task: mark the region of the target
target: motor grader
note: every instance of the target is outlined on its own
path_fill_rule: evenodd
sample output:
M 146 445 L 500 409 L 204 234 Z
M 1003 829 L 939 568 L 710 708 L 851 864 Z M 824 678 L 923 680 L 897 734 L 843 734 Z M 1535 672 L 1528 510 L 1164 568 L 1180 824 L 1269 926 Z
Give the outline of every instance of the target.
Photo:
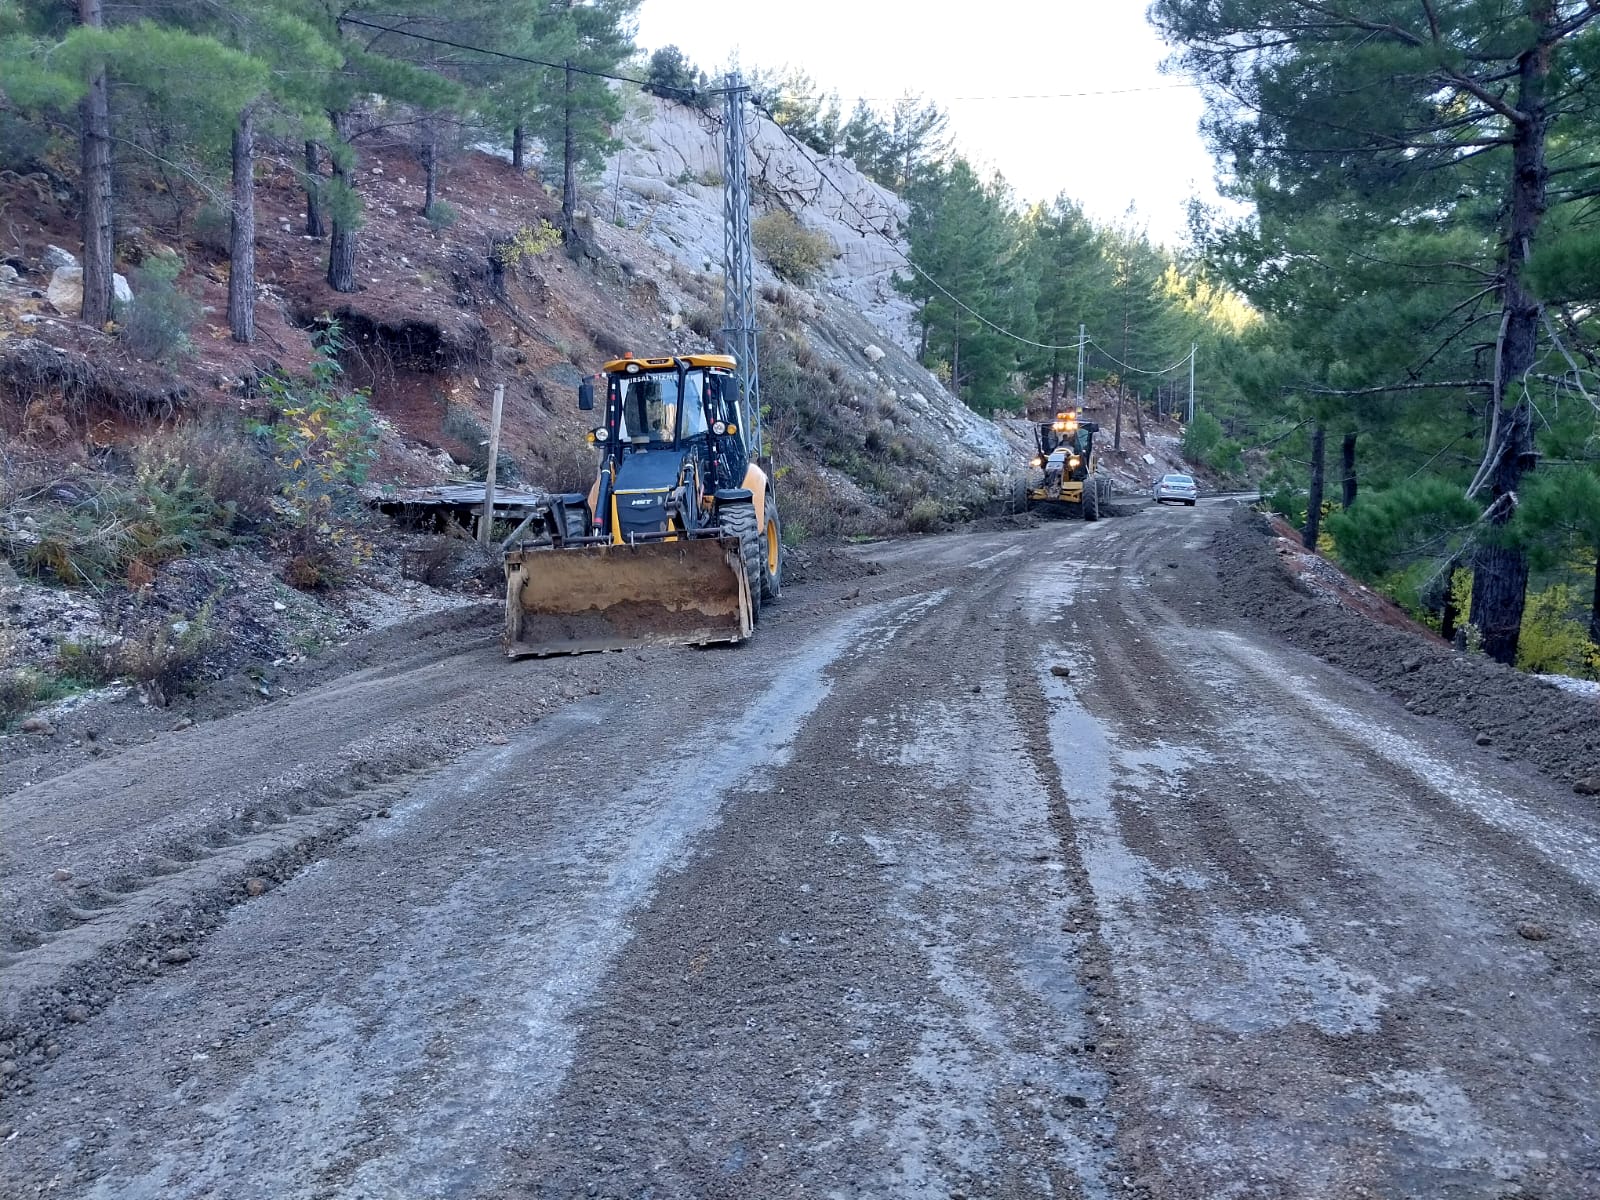
M 1099 425 L 1095 422 L 1081 420 L 1081 410 L 1058 411 L 1052 420 L 1036 423 L 1034 429 L 1037 452 L 1030 465 L 1041 472 L 1040 480 L 1027 489 L 1027 507 L 1047 515 L 1080 516 L 1089 522 L 1109 513 L 1110 480 L 1099 471 L 1095 440 Z
M 539 536 L 508 549 L 505 560 L 507 591 L 505 650 L 510 657 L 580 653 L 649 644 L 701 644 L 742 641 L 753 633 L 762 606 L 780 595 L 783 567 L 781 524 L 771 480 L 753 458 L 742 418 L 735 359 L 724 354 L 615 359 L 579 386 L 578 407 L 601 417 L 587 438 L 600 454 L 597 475 L 589 492 L 554 496 Z

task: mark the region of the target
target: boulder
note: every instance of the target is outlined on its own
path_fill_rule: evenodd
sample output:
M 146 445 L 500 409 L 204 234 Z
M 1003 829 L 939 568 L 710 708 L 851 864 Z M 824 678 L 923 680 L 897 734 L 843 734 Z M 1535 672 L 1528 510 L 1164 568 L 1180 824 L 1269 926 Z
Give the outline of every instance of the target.
M 0 263 L 0 283 L 6 284 L 15 283 L 19 278 L 17 270 L 9 264 Z
M 65 315 L 76 315 L 81 311 L 83 294 L 82 269 L 76 266 L 58 266 L 54 271 L 46 290 L 46 299 L 56 311 Z
M 58 246 L 52 244 L 47 246 L 41 257 L 42 264 L 46 271 L 53 273 L 62 268 L 76 268 L 80 266 L 78 258 L 70 252 Z
M 75 316 L 81 311 L 83 296 L 83 272 L 80 266 L 62 266 L 55 270 L 46 291 L 46 300 L 62 315 Z M 133 294 L 127 278 L 120 274 L 113 274 L 114 300 L 119 304 L 132 303 Z

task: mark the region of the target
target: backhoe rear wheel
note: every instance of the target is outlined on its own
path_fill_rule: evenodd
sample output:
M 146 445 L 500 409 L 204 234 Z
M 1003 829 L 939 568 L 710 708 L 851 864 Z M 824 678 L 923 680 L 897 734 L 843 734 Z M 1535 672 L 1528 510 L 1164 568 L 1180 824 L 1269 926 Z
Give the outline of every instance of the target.
M 1090 479 L 1086 481 L 1082 494 L 1082 508 L 1085 521 L 1095 521 L 1099 519 L 1100 513 L 1100 492 L 1097 480 Z
M 564 536 L 566 540 L 571 540 L 590 536 L 590 518 L 588 512 L 587 504 L 576 507 L 563 506 L 564 526 Z
M 765 525 L 761 542 L 760 595 L 763 604 L 775 601 L 781 596 L 783 554 L 781 521 L 774 498 L 769 493 L 765 507 Z
M 762 595 L 762 538 L 757 523 L 753 504 L 737 503 L 723 506 L 717 515 L 723 535 L 739 538 L 741 558 L 750 591 L 752 623 L 758 621 Z

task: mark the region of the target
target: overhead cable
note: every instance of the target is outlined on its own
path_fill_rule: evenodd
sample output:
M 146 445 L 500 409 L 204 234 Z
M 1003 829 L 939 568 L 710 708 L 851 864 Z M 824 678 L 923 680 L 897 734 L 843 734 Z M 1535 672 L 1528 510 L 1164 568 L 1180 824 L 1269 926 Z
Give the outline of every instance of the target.
M 339 19 L 340 24 L 352 25 L 415 40 L 556 70 L 569 70 L 574 73 L 647 87 L 656 92 L 669 92 L 685 98 L 695 98 L 720 93 L 719 89 L 702 90 L 678 88 L 628 76 L 586 68 L 564 62 L 554 62 L 468 44 L 449 39 L 370 22 L 351 16 L 344 16 Z
M 1124 370 L 1137 374 L 1151 376 L 1158 376 L 1167 374 L 1187 364 L 1196 351 L 1192 345 L 1191 351 L 1168 367 L 1158 370 L 1148 370 L 1132 366 L 1123 362 L 1090 338 L 1087 342 L 1093 346 L 1116 365 Z
M 910 258 L 895 241 L 873 225 L 873 218 L 860 208 L 850 196 L 827 173 L 822 164 L 813 157 L 808 147 L 782 126 L 773 121 L 774 126 L 818 173 L 819 177 L 837 193 L 846 205 L 871 227 L 871 231 L 910 269 L 949 301 L 994 332 L 1030 347 L 1048 351 L 1076 350 L 1079 342 L 1058 345 L 1038 342 L 1000 326 L 963 301 Z M 856 229 L 858 233 L 866 234 L 868 230 Z

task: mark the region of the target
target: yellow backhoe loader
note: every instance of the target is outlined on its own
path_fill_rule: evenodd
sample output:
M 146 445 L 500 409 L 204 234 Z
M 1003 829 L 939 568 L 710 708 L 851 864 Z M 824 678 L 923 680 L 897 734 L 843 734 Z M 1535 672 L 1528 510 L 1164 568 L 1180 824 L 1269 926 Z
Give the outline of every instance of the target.
M 1037 451 L 1031 465 L 1042 473 L 1039 481 L 1028 487 L 1027 507 L 1045 514 L 1076 516 L 1092 521 L 1110 513 L 1110 480 L 1098 468 L 1095 437 L 1100 428 L 1096 422 L 1081 420 L 1081 412 L 1075 409 L 1055 413 L 1054 420 L 1037 423 L 1034 428 Z
M 579 653 L 647 644 L 699 644 L 742 641 L 753 633 L 762 605 L 779 597 L 783 567 L 781 525 L 771 480 L 751 458 L 741 420 L 736 362 L 727 355 L 697 354 L 607 361 L 600 375 L 579 385 L 579 409 L 592 412 L 600 404 L 600 422 L 588 436 L 601 458 L 591 491 L 553 497 L 540 535 L 510 548 L 505 559 L 507 590 L 505 648 L 509 657 Z

